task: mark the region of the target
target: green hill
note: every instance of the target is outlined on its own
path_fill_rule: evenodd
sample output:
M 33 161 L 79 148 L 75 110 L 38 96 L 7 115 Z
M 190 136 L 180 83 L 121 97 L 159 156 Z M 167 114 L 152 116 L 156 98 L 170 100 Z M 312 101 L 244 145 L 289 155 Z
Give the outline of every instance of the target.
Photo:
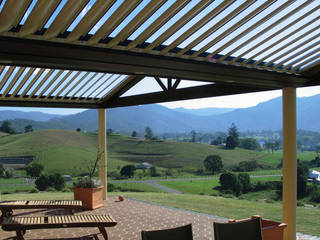
M 118 171 L 122 166 L 131 162 L 135 163 L 148 162 L 158 167 L 167 168 L 181 168 L 185 171 L 193 172 L 202 167 L 203 161 L 207 155 L 213 154 L 217 154 L 221 156 L 226 167 L 233 165 L 241 161 L 258 160 L 267 154 L 258 152 L 241 149 L 231 150 L 226 150 L 219 147 L 205 144 L 169 141 L 165 140 L 151 141 L 114 134 L 108 137 L 107 141 L 108 145 L 108 171 Z M 45 172 L 59 172 L 63 174 L 70 174 L 74 175 L 88 172 L 87 171 L 88 160 L 95 160 L 97 152 L 97 134 L 93 133 L 86 133 L 67 130 L 43 130 L 22 134 L 5 136 L 0 138 L 0 157 L 12 156 L 35 155 L 37 161 L 45 165 Z

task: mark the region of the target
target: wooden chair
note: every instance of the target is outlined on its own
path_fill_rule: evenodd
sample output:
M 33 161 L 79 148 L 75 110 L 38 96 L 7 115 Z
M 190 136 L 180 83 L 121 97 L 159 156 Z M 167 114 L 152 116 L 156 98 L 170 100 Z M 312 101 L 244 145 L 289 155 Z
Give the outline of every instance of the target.
M 193 240 L 192 227 L 191 223 L 187 225 L 175 228 L 159 230 L 147 231 L 143 231 L 141 232 L 142 240 L 189 240 Z
M 108 238 L 107 233 L 104 227 L 114 227 L 117 223 L 112 216 L 106 215 L 60 215 L 58 216 L 50 216 L 28 217 L 16 217 L 4 218 L 1 224 L 4 231 L 16 231 L 16 235 L 18 240 L 25 240 L 24 235 L 26 232 L 26 230 L 38 229 L 61 228 L 87 227 L 97 227 L 105 240 L 109 239 Z
M 232 221 L 227 223 L 220 223 L 214 222 L 213 226 L 214 228 L 214 239 L 217 240 L 262 240 L 261 223 L 261 218 L 254 218 L 250 219 L 236 221 Z
M 0 204 L 0 209 L 2 213 L 2 217 L 11 217 L 13 213 L 13 209 L 64 209 L 68 209 L 72 214 L 74 210 L 82 210 L 83 206 L 82 201 L 74 200 L 33 200 L 31 201 L 1 201 Z

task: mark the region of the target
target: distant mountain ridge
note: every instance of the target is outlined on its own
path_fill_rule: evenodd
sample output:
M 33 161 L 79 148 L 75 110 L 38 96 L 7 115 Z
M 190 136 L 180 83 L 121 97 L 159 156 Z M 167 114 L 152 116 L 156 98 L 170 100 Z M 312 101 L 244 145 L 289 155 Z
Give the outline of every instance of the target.
M 218 115 L 225 113 L 230 112 L 236 109 L 234 108 L 204 108 L 196 109 L 178 108 L 174 108 L 173 110 L 184 113 L 186 113 L 199 116 L 203 116 Z
M 156 134 L 186 132 L 193 130 L 204 132 L 226 131 L 234 122 L 240 131 L 277 130 L 282 130 L 282 98 L 278 97 L 249 108 L 237 109 L 228 112 L 215 115 L 201 116 L 187 112 L 170 109 L 157 104 L 128 107 L 109 109 L 107 111 L 107 128 L 111 128 L 119 132 L 129 134 L 134 130 L 142 133 L 148 125 Z M 89 110 L 79 113 L 65 116 L 53 117 L 44 122 L 34 121 L 35 116 L 32 112 L 32 119 L 25 120 L 21 119 L 12 121 L 13 127 L 22 131 L 25 125 L 30 124 L 36 129 L 47 129 L 51 128 L 66 129 L 72 129 L 81 128 L 82 130 L 93 131 L 97 130 L 98 115 L 97 110 Z M 320 106 L 320 95 L 309 97 L 297 98 L 297 121 L 298 129 L 316 131 L 320 132 L 320 126 L 318 106 Z M 24 114 L 24 118 L 30 117 L 30 115 L 20 111 L 17 118 L 21 118 L 21 114 Z M 4 120 L 3 111 L 0 111 L 1 120 Z

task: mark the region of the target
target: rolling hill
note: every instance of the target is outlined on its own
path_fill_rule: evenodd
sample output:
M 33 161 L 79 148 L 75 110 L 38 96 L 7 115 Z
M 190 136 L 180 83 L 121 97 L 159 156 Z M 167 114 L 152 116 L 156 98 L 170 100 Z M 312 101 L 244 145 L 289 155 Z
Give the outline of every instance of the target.
M 203 161 L 207 155 L 213 154 L 217 154 L 221 156 L 226 167 L 230 166 L 241 161 L 252 160 L 258 160 L 270 154 L 241 149 L 231 150 L 227 150 L 211 145 L 196 143 L 188 143 L 169 141 L 149 141 L 138 138 L 134 138 L 116 134 L 108 137 L 108 172 L 118 171 L 124 164 L 135 163 L 148 162 L 158 167 L 167 168 L 183 169 L 186 171 L 194 172 L 202 166 Z M 38 161 L 45 165 L 45 172 L 59 172 L 63 174 L 79 174 L 87 172 L 87 168 L 88 160 L 95 160 L 97 152 L 97 135 L 92 133 L 85 133 L 67 130 L 41 130 L 28 133 L 5 136 L 0 138 L 0 157 L 12 156 L 35 155 Z

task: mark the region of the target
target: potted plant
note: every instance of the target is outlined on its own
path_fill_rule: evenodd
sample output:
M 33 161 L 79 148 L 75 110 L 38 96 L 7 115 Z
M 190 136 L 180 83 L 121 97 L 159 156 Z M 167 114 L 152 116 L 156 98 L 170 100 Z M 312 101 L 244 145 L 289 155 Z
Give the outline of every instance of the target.
M 81 177 L 79 178 L 73 183 L 74 187 L 73 189 L 74 193 L 74 200 L 81 200 L 85 209 L 89 209 L 92 210 L 103 206 L 103 186 L 101 186 L 101 181 L 94 178 L 95 172 L 96 174 L 98 164 L 101 154 L 98 152 L 97 156 L 94 162 L 89 162 L 87 166 L 88 170 L 88 172 L 87 176 Z

